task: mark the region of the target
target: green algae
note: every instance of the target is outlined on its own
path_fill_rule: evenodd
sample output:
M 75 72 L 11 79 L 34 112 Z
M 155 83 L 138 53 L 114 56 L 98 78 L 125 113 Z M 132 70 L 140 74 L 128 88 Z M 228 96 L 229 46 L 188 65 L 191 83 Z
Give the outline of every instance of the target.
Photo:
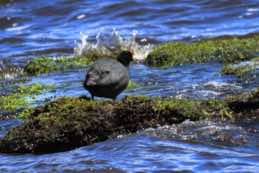
M 28 98 L 29 97 L 34 97 L 34 96 L 46 91 L 48 91 L 53 89 L 56 87 L 53 85 L 46 85 L 36 84 L 33 84 L 29 85 L 22 85 L 18 86 L 14 92 L 6 95 L 1 95 L 0 98 L 0 108 L 1 110 L 10 111 L 16 111 L 20 109 L 26 109 L 30 107 L 30 102 Z
M 55 57 L 57 58 L 49 57 L 38 57 L 34 58 L 27 62 L 25 66 L 24 70 L 27 74 L 34 75 L 39 75 L 39 74 L 52 72 L 59 71 L 63 71 L 80 68 L 84 68 L 92 62 L 103 57 L 114 59 L 118 56 L 120 52 L 114 50 L 111 54 L 107 55 L 97 51 L 88 52 L 83 55 L 79 56 L 61 57 Z
M 221 74 L 226 75 L 234 75 L 239 78 L 243 78 L 247 76 L 252 73 L 252 72 L 256 70 L 257 66 L 259 66 L 259 58 L 257 57 L 255 58 L 254 58 L 244 64 L 224 64 L 221 70 Z
M 12 94 L 5 96 L 0 96 L 0 109 L 3 110 L 11 111 L 15 110 L 28 106 L 28 102 L 24 96 L 19 93 L 14 93 L 16 94 Z
M 225 119 L 225 118 L 229 119 L 233 119 L 232 112 L 223 101 L 217 100 L 205 100 L 207 101 L 180 99 L 169 99 L 163 100 L 159 99 L 158 101 L 157 99 L 154 105 L 154 108 L 160 112 L 161 111 L 167 111 L 173 109 L 177 112 L 182 112 L 180 113 L 184 115 L 184 117 L 188 117 L 189 119 L 196 120 L 210 118 L 220 117 L 221 119 Z
M 25 71 L 26 72 L 31 75 L 38 75 L 43 73 L 47 73 L 57 71 L 64 71 L 69 69 L 82 68 L 87 66 L 90 62 L 90 60 L 86 57 L 61 57 L 57 58 L 43 57 L 38 57 L 40 58 L 35 58 L 29 61 L 26 65 L 24 69 Z
M 88 52 L 83 55 L 79 56 L 61 57 L 55 57 L 57 58 L 49 57 L 37 57 L 27 62 L 25 66 L 24 71 L 31 75 L 39 75 L 39 74 L 52 72 L 59 71 L 63 71 L 80 68 L 84 68 L 92 62 L 100 58 L 100 57 L 115 58 L 118 56 L 119 52 L 113 52 L 113 54 L 108 55 L 104 55 L 104 54 L 100 52 L 95 51 L 93 52 Z
M 137 83 L 131 80 L 130 80 L 127 87 L 127 90 L 138 88 L 140 85 Z
M 203 63 L 213 61 L 224 63 L 235 63 L 253 58 L 259 50 L 259 37 L 258 33 L 253 35 L 242 36 L 236 37 L 223 37 L 217 38 L 198 41 L 191 43 L 180 42 L 180 41 L 170 43 L 166 43 L 158 45 L 148 56 L 144 61 L 144 63 L 150 66 L 168 67 L 170 66 L 194 63 Z M 41 57 L 35 58 L 29 61 L 24 68 L 27 73 L 31 75 L 37 75 L 43 73 L 47 73 L 57 71 L 61 71 L 78 68 L 82 68 L 86 67 L 89 63 L 98 59 L 104 56 L 102 53 L 94 52 L 89 52 L 82 56 L 52 58 L 48 57 Z M 104 55 L 110 58 L 115 58 L 118 52 L 114 51 L 112 55 Z
M 236 117 L 236 102 L 239 106 L 246 105 L 248 111 L 259 109 L 258 91 L 245 97 L 236 97 L 226 101 L 222 100 L 193 100 L 170 98 L 151 97 L 141 96 L 134 96 L 126 97 L 120 101 L 94 101 L 85 97 L 64 97 L 47 103 L 25 113 L 25 123 L 10 130 L 0 142 L 0 152 L 15 152 L 26 153 L 30 152 L 37 153 L 43 153 L 63 151 L 105 140 L 116 136 L 120 134 L 134 133 L 139 130 L 160 125 L 168 125 L 176 123 L 180 123 L 188 119 L 194 121 L 204 119 L 229 119 L 234 120 Z M 249 107 L 251 103 L 257 106 Z M 257 113 L 252 114 L 257 116 Z
M 16 116 L 16 118 L 23 120 L 26 120 L 24 119 L 28 118 L 29 114 L 30 116 L 34 110 L 33 108 L 29 107 L 25 108 L 24 107 L 23 111 L 19 112 Z
M 19 94 L 20 93 L 28 96 L 31 95 L 36 95 L 42 93 L 42 92 L 51 90 L 55 89 L 55 85 L 54 84 L 44 85 L 37 83 L 29 85 L 20 85 L 17 89 Z
M 222 67 L 221 74 L 226 75 L 234 75 L 239 78 L 245 77 L 245 76 L 253 70 L 255 69 L 249 65 L 247 65 L 236 67 L 232 64 L 228 64 L 226 65 L 225 65 Z
M 178 41 L 171 43 L 167 43 L 159 45 L 151 52 L 145 60 L 145 64 L 152 66 L 169 67 L 169 66 L 186 64 L 197 63 L 203 63 L 213 61 L 224 63 L 233 63 L 251 59 L 251 58 L 255 57 L 255 53 L 259 51 L 259 35 L 250 35 L 252 36 L 240 37 L 224 37 L 212 39 L 198 41 L 191 43 L 186 43 Z

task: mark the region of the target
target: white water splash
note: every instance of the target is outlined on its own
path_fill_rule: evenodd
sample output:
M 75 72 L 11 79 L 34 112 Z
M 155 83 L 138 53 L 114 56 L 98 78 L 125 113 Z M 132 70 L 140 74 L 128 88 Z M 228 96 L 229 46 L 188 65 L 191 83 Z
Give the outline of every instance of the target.
M 80 56 L 93 53 L 99 55 L 106 56 L 110 56 L 115 54 L 115 52 L 118 52 L 123 50 L 127 50 L 132 52 L 133 54 L 133 59 L 139 61 L 144 60 L 148 55 L 150 53 L 154 46 L 152 44 L 148 43 L 146 39 L 142 39 L 140 40 L 141 44 L 138 43 L 136 39 L 137 37 L 137 31 L 133 31 L 132 34 L 133 35 L 129 38 L 123 38 L 120 34 L 116 29 L 112 29 L 114 30 L 109 34 L 104 34 L 100 31 L 96 36 L 95 41 L 94 43 L 90 42 L 89 41 L 88 35 L 84 34 L 85 33 L 80 33 L 80 42 L 75 43 L 77 44 L 75 48 L 74 49 L 74 53 L 76 56 Z
M 204 82 L 203 86 L 208 89 L 214 89 L 218 90 L 217 89 L 221 90 L 232 89 L 232 90 L 235 89 L 241 89 L 242 87 L 237 85 L 237 84 L 230 83 L 219 81 L 209 81 L 205 83 Z
M 194 122 L 194 121 L 187 120 L 182 123 L 170 125 L 160 126 L 156 128 L 149 128 L 139 132 L 139 134 L 142 134 L 154 136 L 166 139 L 178 139 L 186 141 L 190 141 L 207 144 L 228 145 L 236 146 L 241 145 L 248 143 L 249 134 L 243 127 L 229 123 L 231 122 L 211 121 L 203 120 Z
M 17 78 L 19 76 L 23 75 L 24 73 L 24 72 L 23 68 L 15 66 L 13 66 L 2 61 L 0 61 L 0 80 L 13 80 Z

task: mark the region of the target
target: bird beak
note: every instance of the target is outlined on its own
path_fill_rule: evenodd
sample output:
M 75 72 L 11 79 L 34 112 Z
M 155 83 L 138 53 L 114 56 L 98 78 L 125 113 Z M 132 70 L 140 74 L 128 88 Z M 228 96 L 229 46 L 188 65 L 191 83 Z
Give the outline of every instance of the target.
M 88 74 L 85 80 L 85 85 L 88 86 L 92 86 L 96 85 L 95 79 L 94 78 L 89 76 Z

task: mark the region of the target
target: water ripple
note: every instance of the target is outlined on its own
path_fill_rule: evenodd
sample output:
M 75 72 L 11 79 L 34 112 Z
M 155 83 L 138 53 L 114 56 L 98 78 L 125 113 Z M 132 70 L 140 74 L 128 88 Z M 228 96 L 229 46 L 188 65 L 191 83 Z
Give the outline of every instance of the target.
M 71 49 L 75 47 L 74 40 L 79 40 L 80 32 L 84 32 L 91 37 L 96 35 L 102 28 L 107 32 L 116 27 L 122 35 L 127 37 L 134 30 L 138 30 L 141 37 L 164 41 L 179 39 L 206 37 L 212 37 L 220 35 L 241 35 L 253 32 L 257 32 L 259 29 L 258 21 L 259 5 L 256 0 L 243 0 L 233 1 L 229 0 L 211 1 L 207 0 L 203 1 L 169 1 L 165 0 L 147 1 L 130 0 L 120 1 L 66 1 L 56 0 L 47 2 L 42 0 L 37 0 L 37 3 L 25 0 L 6 0 L 1 2 L 0 7 L 1 11 L 0 20 L 0 37 L 7 39 L 7 43 L 1 44 L 0 48 L 5 49 L 0 51 L 0 55 L 5 57 L 18 56 L 27 56 L 26 52 L 37 49 L 45 49 L 44 55 L 52 55 L 51 47 L 47 47 L 38 43 L 38 39 L 46 39 L 45 45 L 50 38 L 56 38 L 55 43 L 60 50 Z M 10 41 L 17 37 L 17 34 L 23 34 L 19 36 L 22 41 L 18 43 Z M 38 38 L 36 40 L 31 38 Z M 61 51 L 60 54 L 65 53 Z

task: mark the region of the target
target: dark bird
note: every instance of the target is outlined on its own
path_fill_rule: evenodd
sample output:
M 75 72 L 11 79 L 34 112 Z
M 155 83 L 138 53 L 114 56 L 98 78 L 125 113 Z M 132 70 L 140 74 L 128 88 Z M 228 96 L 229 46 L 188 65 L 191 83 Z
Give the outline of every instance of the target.
M 94 96 L 109 98 L 113 99 L 115 100 L 118 95 L 125 89 L 127 88 L 129 80 L 129 73 L 128 71 L 130 63 L 133 59 L 133 56 L 131 52 L 127 51 L 122 51 L 117 58 L 117 60 L 113 59 L 100 59 L 96 61 L 91 65 L 90 65 L 86 74 L 86 75 L 84 83 L 84 88 L 90 92 L 92 99 L 94 99 Z

